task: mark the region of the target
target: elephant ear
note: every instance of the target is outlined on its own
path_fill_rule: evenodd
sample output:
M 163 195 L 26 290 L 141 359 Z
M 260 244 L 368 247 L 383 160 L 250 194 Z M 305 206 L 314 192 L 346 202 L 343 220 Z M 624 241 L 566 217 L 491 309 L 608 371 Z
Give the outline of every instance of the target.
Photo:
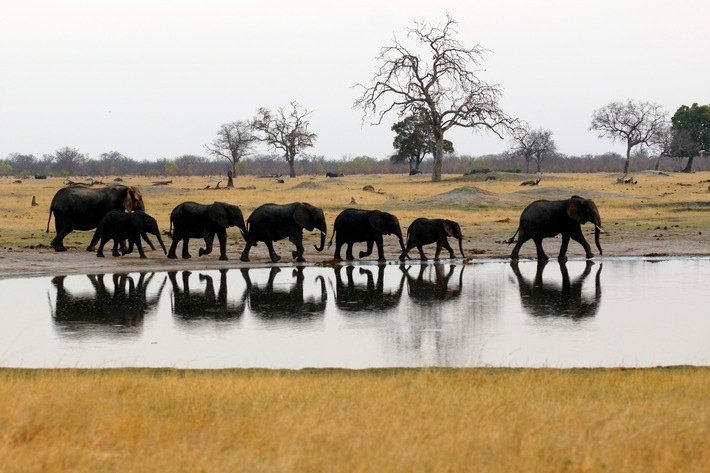
M 229 220 L 227 212 L 226 205 L 220 202 L 214 202 L 208 209 L 208 215 L 213 222 L 224 228 L 230 227 Z
M 137 187 L 133 186 L 127 188 L 126 192 L 126 196 L 123 203 L 124 209 L 128 212 L 135 210 L 140 210 L 144 211 L 145 209 L 141 193 Z
M 374 210 L 368 219 L 369 224 L 377 231 L 384 235 L 390 235 L 389 230 L 387 226 L 385 213 L 377 210 Z
M 448 220 L 443 220 L 443 228 L 448 237 L 457 237 L 455 227 L 456 227 L 455 222 Z
M 130 214 L 131 221 L 140 234 L 146 233 L 146 216 L 143 212 L 137 211 Z
M 569 201 L 567 205 L 567 213 L 570 218 L 574 220 L 580 224 L 585 224 L 586 220 L 584 212 L 584 207 L 585 199 L 579 198 L 581 197 L 573 196 Z
M 298 225 L 302 227 L 308 231 L 312 231 L 314 228 L 313 218 L 312 220 L 309 209 L 306 205 L 302 204 L 298 204 L 293 214 L 293 219 Z

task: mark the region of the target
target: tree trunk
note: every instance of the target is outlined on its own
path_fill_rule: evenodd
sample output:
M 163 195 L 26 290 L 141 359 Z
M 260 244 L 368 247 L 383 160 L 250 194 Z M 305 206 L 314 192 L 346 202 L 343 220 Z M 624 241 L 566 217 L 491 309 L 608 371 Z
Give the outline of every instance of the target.
M 228 179 L 227 188 L 234 188 L 233 177 L 234 174 L 232 170 L 229 170 L 227 174 Z
M 627 144 L 626 161 L 624 167 L 624 175 L 627 175 L 629 171 L 630 163 L 630 154 L 632 146 Z
M 295 166 L 295 158 L 290 158 L 292 159 L 287 158 L 287 161 L 289 165 L 289 174 L 291 178 L 295 178 L 296 177 Z
M 432 175 L 432 182 L 440 182 L 442 178 L 443 160 L 443 133 L 437 134 L 436 151 L 434 157 L 434 163 Z
M 539 159 L 537 159 L 536 162 L 537 172 L 538 174 L 541 173 L 541 165 Z
M 689 157 L 686 165 L 682 172 L 686 173 L 690 173 L 692 169 L 692 165 L 694 157 L 690 156 L 692 157 Z

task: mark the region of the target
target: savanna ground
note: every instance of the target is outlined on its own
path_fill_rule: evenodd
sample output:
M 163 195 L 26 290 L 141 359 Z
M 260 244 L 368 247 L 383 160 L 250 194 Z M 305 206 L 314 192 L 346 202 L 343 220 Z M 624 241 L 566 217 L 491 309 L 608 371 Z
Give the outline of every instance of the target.
M 679 367 L 663 369 L 624 370 L 474 369 L 261 371 L 257 370 L 0 370 L 0 455 L 3 471 L 674 471 L 707 471 L 710 467 L 710 369 Z M 515 231 L 521 209 L 534 199 L 563 199 L 575 194 L 596 200 L 606 232 L 601 239 L 605 257 L 710 254 L 710 173 L 660 175 L 638 172 L 635 184 L 616 184 L 618 174 L 544 174 L 538 187 L 523 187 L 519 183 L 536 176 L 497 174 L 487 183 L 484 176 L 466 177 L 447 176 L 442 183 L 431 183 L 426 176 L 350 176 L 334 179 L 305 176 L 279 183 L 275 179 L 238 177 L 235 190 L 214 190 L 218 177 L 175 178 L 169 185 L 152 186 L 153 179 L 124 177 L 124 183 L 141 187 L 148 210 L 167 231 L 170 212 L 177 203 L 190 200 L 206 203 L 218 200 L 240 205 L 246 218 L 260 203 L 306 201 L 324 208 L 329 226 L 344 207 L 377 208 L 397 214 L 404 230 L 414 218 L 421 216 L 454 218 L 462 227 L 467 258 L 506 258 L 512 248 L 504 243 Z M 75 232 L 66 237 L 67 253 L 55 253 L 48 245 L 55 232 L 45 233 L 50 200 L 63 180 L 0 179 L 0 277 L 83 273 L 238 267 L 243 243 L 237 229 L 230 229 L 229 262 L 218 262 L 216 254 L 197 258 L 197 242 L 192 243 L 193 260 L 168 260 L 159 252 L 148 251 L 148 259 L 140 260 L 137 254 L 100 259 L 85 250 L 92 232 Z M 316 253 L 317 234 L 307 234 L 306 260 L 329 265 L 333 250 Z M 265 247 L 261 244 L 251 252 L 252 265 L 268 263 Z M 396 239 L 387 236 L 385 254 L 392 261 L 400 254 Z M 291 244 L 280 242 L 276 248 L 286 262 L 290 259 Z M 556 256 L 560 238 L 546 242 L 548 256 Z M 520 257 L 534 257 L 534 244 L 525 244 Z M 580 247 L 572 241 L 568 256 L 583 257 Z M 585 228 L 591 243 L 593 228 Z M 33 195 L 39 205 L 30 206 Z

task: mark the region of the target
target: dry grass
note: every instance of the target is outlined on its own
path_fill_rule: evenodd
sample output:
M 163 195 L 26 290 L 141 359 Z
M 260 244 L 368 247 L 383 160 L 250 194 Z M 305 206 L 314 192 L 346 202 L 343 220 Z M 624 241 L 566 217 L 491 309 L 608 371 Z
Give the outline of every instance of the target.
M 504 471 L 624 471 L 633 472 L 706 471 L 710 462 L 710 370 L 678 368 L 650 370 L 518 370 L 496 369 L 336 371 L 187 371 L 153 370 L 84 371 L 64 370 L 0 370 L 0 451 L 4 471 Z

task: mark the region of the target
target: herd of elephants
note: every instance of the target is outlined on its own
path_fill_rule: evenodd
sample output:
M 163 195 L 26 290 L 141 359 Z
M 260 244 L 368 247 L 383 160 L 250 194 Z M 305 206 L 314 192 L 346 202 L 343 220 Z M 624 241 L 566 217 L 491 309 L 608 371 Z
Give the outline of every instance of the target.
M 110 185 L 103 188 L 72 186 L 57 190 L 50 207 L 47 231 L 54 214 L 56 235 L 50 244 L 55 251 L 67 251 L 62 240 L 73 230 L 96 230 L 87 250 L 96 252 L 102 258 L 104 245 L 113 239 L 112 256 L 131 253 L 136 245 L 141 258 L 146 258 L 141 242 L 141 237 L 153 249 L 156 249 L 146 235 L 154 234 L 168 258 L 177 258 L 176 248 L 182 240 L 182 258 L 191 258 L 187 245 L 191 238 L 204 239 L 206 247 L 198 249 L 200 257 L 211 253 L 215 234 L 219 242 L 220 260 L 226 260 L 226 228 L 236 226 L 241 230 L 245 244 L 240 260 L 248 263 L 251 248 L 261 242 L 266 245 L 272 263 L 280 260 L 273 247 L 273 242 L 287 238 L 296 246 L 291 256 L 297 261 L 305 262 L 302 232 L 318 230 L 321 234 L 320 243 L 314 249 L 324 251 L 327 227 L 323 210 L 307 203 L 297 202 L 282 205 L 271 203 L 264 204 L 255 209 L 246 221 L 239 207 L 228 203 L 216 202 L 206 205 L 193 202 L 182 202 L 171 211 L 169 236 L 173 239 L 170 249 L 166 250 L 156 220 L 147 213 L 140 190 L 134 186 Z M 352 244 L 366 241 L 367 249 L 359 253 L 360 258 L 369 257 L 376 243 L 379 261 L 386 261 L 383 250 L 383 235 L 397 235 L 401 249 L 400 260 L 405 261 L 411 249 L 417 247 L 421 261 L 427 259 L 423 250 L 423 245 L 436 244 L 434 259 L 439 259 L 442 247 L 448 250 L 450 259 L 456 257 L 447 237 L 456 238 L 463 259 L 462 234 L 459 224 L 453 220 L 417 218 L 408 226 L 406 245 L 397 216 L 378 210 L 345 209 L 335 218 L 329 247 L 335 237 L 334 259 L 341 260 L 341 247 L 347 243 L 345 258 L 353 261 Z M 521 214 L 519 227 L 508 243 L 518 239 L 510 257 L 517 261 L 521 246 L 530 239 L 535 242 L 538 260 L 548 260 L 542 246 L 542 239 L 562 235 L 562 241 L 558 259 L 565 260 L 570 237 L 583 246 L 587 259 L 594 256 L 580 226 L 590 221 L 595 227 L 595 244 L 602 255 L 599 237 L 602 230 L 599 212 L 593 201 L 572 195 L 569 199 L 555 201 L 539 200 L 528 205 Z

